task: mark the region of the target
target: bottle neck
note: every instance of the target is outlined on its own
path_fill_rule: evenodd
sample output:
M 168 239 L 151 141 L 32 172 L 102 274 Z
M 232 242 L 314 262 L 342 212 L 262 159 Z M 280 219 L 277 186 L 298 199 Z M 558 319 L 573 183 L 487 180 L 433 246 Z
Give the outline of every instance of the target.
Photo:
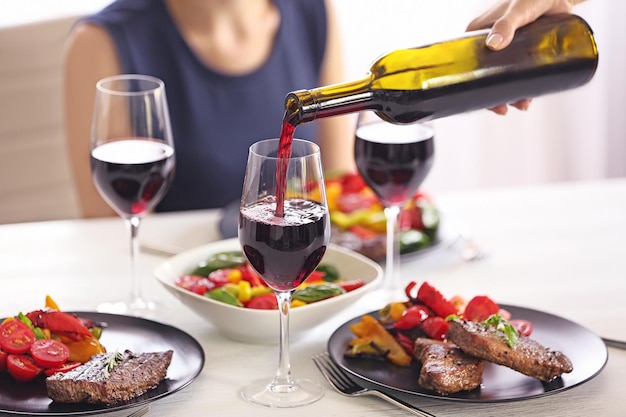
M 297 125 L 310 122 L 316 119 L 351 113 L 374 108 L 373 95 L 371 88 L 371 73 L 365 78 L 355 81 L 331 85 L 308 90 L 299 90 L 288 93 L 285 100 L 286 116 L 292 125 Z

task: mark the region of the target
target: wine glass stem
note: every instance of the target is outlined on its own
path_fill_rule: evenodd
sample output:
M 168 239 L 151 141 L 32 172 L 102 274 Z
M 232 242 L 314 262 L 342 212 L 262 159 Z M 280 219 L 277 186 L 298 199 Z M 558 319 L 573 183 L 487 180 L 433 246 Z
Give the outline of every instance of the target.
M 142 298 L 140 284 L 137 275 L 137 270 L 136 266 L 137 256 L 139 249 L 138 233 L 140 221 L 140 217 L 132 217 L 125 220 L 128 229 L 130 234 L 130 271 L 131 289 L 130 298 L 131 304 L 142 303 Z
M 280 329 L 279 352 L 279 362 L 275 380 L 276 385 L 287 385 L 291 384 L 289 345 L 289 314 L 292 296 L 292 291 L 276 291 L 277 300 L 280 313 Z
M 385 279 L 383 285 L 384 290 L 394 291 L 399 288 L 399 264 L 400 256 L 399 233 L 399 218 L 401 210 L 401 206 L 393 205 L 391 206 L 385 207 L 384 211 L 386 219 L 386 260 Z

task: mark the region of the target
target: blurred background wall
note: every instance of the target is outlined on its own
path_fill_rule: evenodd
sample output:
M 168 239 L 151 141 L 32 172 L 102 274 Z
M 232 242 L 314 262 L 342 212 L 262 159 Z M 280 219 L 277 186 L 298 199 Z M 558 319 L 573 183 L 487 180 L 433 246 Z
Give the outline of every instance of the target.
M 63 44 L 69 29 L 78 16 L 103 6 L 106 2 L 102 0 L 27 0 L 0 0 L 0 223 L 71 218 L 78 216 L 77 202 L 72 185 L 65 146 L 62 122 L 61 69 Z
M 589 84 L 578 89 L 535 100 L 528 112 L 511 111 L 505 118 L 485 110 L 434 121 L 437 132 L 437 153 L 435 166 L 423 187 L 434 195 L 447 190 L 527 185 L 559 181 L 591 180 L 601 178 L 626 176 L 626 77 L 626 50 L 623 46 L 622 26 L 626 20 L 626 2 L 611 0 L 590 0 L 576 7 L 576 12 L 589 22 L 596 34 L 600 55 L 600 63 L 595 77 Z M 77 216 L 78 212 L 65 152 L 61 119 L 61 54 L 66 33 L 78 16 L 101 8 L 110 0 L 0 0 L 0 223 L 70 218 Z M 461 34 L 472 18 L 492 4 L 492 0 L 334 0 L 342 28 L 347 79 L 362 77 L 372 61 L 386 51 L 425 44 Z

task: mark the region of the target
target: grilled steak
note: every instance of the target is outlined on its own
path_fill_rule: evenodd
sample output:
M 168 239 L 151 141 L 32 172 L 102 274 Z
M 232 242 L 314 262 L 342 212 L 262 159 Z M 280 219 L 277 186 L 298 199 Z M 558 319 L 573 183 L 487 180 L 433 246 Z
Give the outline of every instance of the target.
M 110 405 L 129 400 L 142 394 L 158 385 L 165 377 L 172 358 L 173 351 L 150 353 L 134 353 L 127 350 L 122 355 L 111 370 L 110 368 L 111 358 L 116 353 L 105 353 L 94 355 L 90 361 L 66 373 L 58 373 L 46 379 L 48 395 L 53 401 L 64 403 L 86 403 Z
M 480 323 L 458 320 L 451 320 L 447 338 L 458 346 L 469 355 L 488 361 L 511 368 L 526 375 L 536 378 L 544 382 L 548 382 L 564 373 L 569 373 L 574 369 L 568 357 L 559 351 L 554 351 L 527 337 L 521 336 L 514 348 L 509 347 L 506 341 L 506 334 L 492 326 L 487 326 Z
M 419 385 L 427 389 L 433 390 L 440 394 L 445 395 L 461 391 L 474 389 L 482 383 L 483 361 L 467 355 L 454 344 L 423 338 L 416 338 L 414 356 L 422 365 L 418 381 Z

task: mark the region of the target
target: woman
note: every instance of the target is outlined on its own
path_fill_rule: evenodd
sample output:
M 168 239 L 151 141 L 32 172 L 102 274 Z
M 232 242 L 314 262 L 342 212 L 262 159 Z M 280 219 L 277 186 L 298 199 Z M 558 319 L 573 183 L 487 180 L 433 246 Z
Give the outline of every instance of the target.
M 176 174 L 172 186 L 156 211 L 168 211 L 221 207 L 240 197 L 248 148 L 254 141 L 278 136 L 284 108 L 284 97 L 288 91 L 340 82 L 342 69 L 337 27 L 333 11 L 325 1 L 315 0 L 117 0 L 100 12 L 81 21 L 73 29 L 67 43 L 65 65 L 65 89 L 66 125 L 70 154 L 80 205 L 84 217 L 97 217 L 115 214 L 97 192 L 91 180 L 89 164 L 89 135 L 96 81 L 105 77 L 122 73 L 141 73 L 164 79 L 168 96 L 177 158 Z M 298 128 L 295 136 L 317 141 L 323 149 L 325 169 L 350 169 L 352 162 L 351 128 L 346 118 L 333 118 Z

